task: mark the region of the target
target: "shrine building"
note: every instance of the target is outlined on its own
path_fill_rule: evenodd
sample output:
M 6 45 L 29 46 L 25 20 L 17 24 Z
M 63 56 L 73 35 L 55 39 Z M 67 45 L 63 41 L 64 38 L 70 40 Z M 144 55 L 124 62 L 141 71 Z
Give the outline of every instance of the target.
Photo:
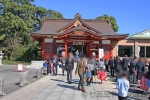
M 111 26 L 111 24 L 109 21 L 105 20 L 87 19 L 83 19 L 79 13 L 77 13 L 74 18 L 75 19 L 44 19 L 40 31 L 36 32 L 30 33 L 30 36 L 36 40 L 42 42 L 42 60 L 47 59 L 47 57 L 51 57 L 50 58 L 55 54 L 56 54 L 61 57 L 61 53 L 64 49 L 66 57 L 70 51 L 71 52 L 75 53 L 76 50 L 78 50 L 80 54 L 81 52 L 84 54 L 88 57 L 92 56 L 92 52 L 95 52 L 98 59 L 99 55 L 99 52 L 98 52 L 100 48 L 104 49 L 104 58 L 106 59 L 110 59 L 110 56 L 116 56 L 116 46 L 118 42 L 127 38 L 129 34 L 119 34 L 115 32 L 114 31 Z

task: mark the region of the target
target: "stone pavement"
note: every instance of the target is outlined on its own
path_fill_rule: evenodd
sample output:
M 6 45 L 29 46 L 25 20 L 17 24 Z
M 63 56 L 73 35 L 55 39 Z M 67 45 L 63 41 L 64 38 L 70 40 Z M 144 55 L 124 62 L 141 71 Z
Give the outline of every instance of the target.
M 118 100 L 117 96 L 115 83 L 108 81 L 103 84 L 99 84 L 99 82 L 95 83 L 93 83 L 91 87 L 89 87 L 85 86 L 86 93 L 84 93 L 80 91 L 77 90 L 78 78 L 79 80 L 78 75 L 75 76 L 73 72 L 73 82 L 72 84 L 68 84 L 66 78 L 66 76 L 62 76 L 61 74 L 61 70 L 59 68 L 59 75 L 57 76 L 46 76 L 40 79 L 35 82 L 28 85 L 27 86 L 20 89 L 0 99 L 3 100 Z M 131 98 L 127 100 L 139 100 L 134 98 L 131 99 Z

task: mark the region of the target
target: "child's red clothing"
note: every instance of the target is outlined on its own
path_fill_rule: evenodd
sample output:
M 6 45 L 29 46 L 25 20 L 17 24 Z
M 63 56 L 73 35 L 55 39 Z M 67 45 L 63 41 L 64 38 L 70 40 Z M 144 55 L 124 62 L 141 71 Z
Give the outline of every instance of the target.
M 98 74 L 99 79 L 103 81 L 103 80 L 107 81 L 106 80 L 107 75 L 106 72 L 102 71 L 99 71 Z
M 139 87 L 143 90 L 147 91 L 148 89 L 148 85 L 146 83 L 146 79 L 143 75 L 142 78 L 140 82 L 141 83 L 141 87 Z

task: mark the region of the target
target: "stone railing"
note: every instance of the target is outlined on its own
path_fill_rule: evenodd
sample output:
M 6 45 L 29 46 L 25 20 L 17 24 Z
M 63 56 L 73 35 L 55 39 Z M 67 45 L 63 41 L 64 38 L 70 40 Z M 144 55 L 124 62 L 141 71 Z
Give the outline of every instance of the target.
M 34 68 L 39 68 L 43 67 L 43 65 L 44 61 L 31 61 L 31 67 Z

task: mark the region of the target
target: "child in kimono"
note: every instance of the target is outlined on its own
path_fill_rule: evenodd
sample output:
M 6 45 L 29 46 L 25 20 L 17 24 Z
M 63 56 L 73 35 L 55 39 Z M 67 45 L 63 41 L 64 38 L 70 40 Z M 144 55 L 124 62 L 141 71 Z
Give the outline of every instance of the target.
M 145 78 L 146 73 L 144 73 L 140 81 L 141 85 L 141 87 L 140 88 L 145 92 L 143 92 L 145 95 L 148 90 L 148 86 L 146 80 L 147 82 L 146 76 Z
M 104 85 L 103 81 L 107 81 L 107 74 L 104 70 L 103 68 L 100 68 L 98 72 L 98 79 L 100 79 L 102 85 L 103 83 Z

